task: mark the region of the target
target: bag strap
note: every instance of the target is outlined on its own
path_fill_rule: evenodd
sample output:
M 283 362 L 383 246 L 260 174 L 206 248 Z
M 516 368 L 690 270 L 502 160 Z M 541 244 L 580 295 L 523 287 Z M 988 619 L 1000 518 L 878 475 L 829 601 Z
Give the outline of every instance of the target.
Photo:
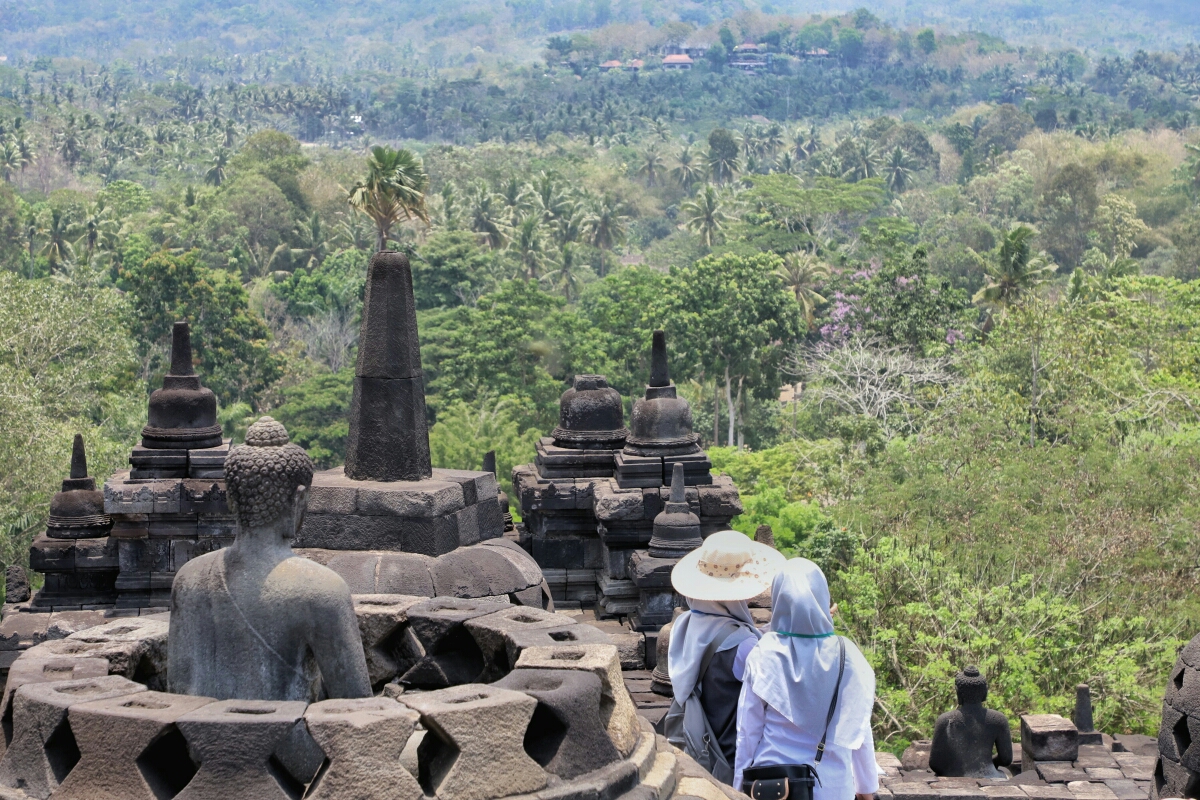
M 834 716 L 835 712 L 845 665 L 845 643 L 843 638 L 838 636 L 839 648 L 839 671 L 827 717 L 823 734 L 818 746 L 815 759 L 817 763 L 821 762 L 825 748 L 828 730 Z
M 696 689 L 699 689 L 706 673 L 716 653 L 722 644 L 732 635 L 736 632 L 739 626 L 735 623 L 728 623 L 726 628 L 722 629 L 722 632 L 709 643 L 703 653 L 700 665 L 700 669 L 697 676 Z

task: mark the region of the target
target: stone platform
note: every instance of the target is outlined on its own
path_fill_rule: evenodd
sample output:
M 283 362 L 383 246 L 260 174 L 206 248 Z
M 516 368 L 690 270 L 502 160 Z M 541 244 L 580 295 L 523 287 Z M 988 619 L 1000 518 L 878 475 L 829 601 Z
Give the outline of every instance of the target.
M 449 553 L 455 549 L 502 536 L 505 523 L 497 499 L 499 486 L 493 473 L 433 468 L 433 476 L 428 480 L 383 482 L 349 479 L 340 467 L 314 474 L 305 522 L 295 543 L 296 547 L 335 550 L 365 550 L 398 551 L 436 557 Z
M 561 642 L 605 635 L 564 615 L 533 611 L 498 601 L 367 595 L 353 598 L 377 696 L 312 703 L 213 699 L 165 692 L 168 615 L 114 619 L 35 646 L 16 660 L 3 699 L 4 735 L 0 752 L 0 800 L 143 798 L 269 798 L 497 800 L 746 800 L 722 785 L 639 718 L 621 676 L 619 650 L 611 644 Z M 420 691 L 410 681 L 440 673 L 421 667 L 431 659 L 446 665 L 448 640 L 454 640 L 458 667 L 474 652 L 481 672 L 476 681 Z

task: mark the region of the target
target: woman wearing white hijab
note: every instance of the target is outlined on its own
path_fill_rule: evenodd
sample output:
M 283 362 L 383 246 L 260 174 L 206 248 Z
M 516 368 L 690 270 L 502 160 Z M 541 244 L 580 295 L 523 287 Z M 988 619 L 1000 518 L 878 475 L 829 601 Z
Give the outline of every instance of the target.
M 724 780 L 731 779 L 736 743 L 736 713 L 745 658 L 761 636 L 755 624 L 747 602 L 767 590 L 771 580 L 785 562 L 782 554 L 735 531 L 724 531 L 710 535 L 701 547 L 684 557 L 672 570 L 672 584 L 676 591 L 687 599 L 689 610 L 678 617 L 673 626 L 668 653 L 668 670 L 676 703 L 682 706 L 698 687 L 702 707 L 730 770 Z M 720 637 L 725 637 L 718 642 L 707 671 L 701 675 L 705 652 Z
M 835 635 L 828 584 L 818 565 L 805 559 L 792 559 L 772 583 L 773 610 L 769 631 L 747 657 L 738 712 L 738 732 L 734 785 L 739 790 L 757 771 L 752 768 L 813 765 L 820 779 L 814 790 L 814 800 L 869 799 L 879 788 L 871 725 L 875 683 L 874 673 L 856 645 Z M 836 686 L 838 690 L 836 706 L 825 730 Z M 824 749 L 818 764 L 818 750 L 824 736 Z

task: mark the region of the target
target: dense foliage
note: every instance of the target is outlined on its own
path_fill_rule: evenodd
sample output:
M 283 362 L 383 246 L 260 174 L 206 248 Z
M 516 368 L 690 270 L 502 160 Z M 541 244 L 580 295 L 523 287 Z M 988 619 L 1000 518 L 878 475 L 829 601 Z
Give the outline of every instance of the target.
M 557 422 L 557 399 L 576 373 L 603 373 L 630 403 L 646 383 L 651 332 L 667 330 L 672 372 L 716 465 L 740 485 L 747 511 L 733 523 L 748 534 L 769 523 L 781 549 L 820 560 L 832 578 L 841 625 L 861 643 L 879 674 L 878 736 L 890 748 L 924 735 L 951 701 L 953 672 L 974 661 L 992 678 L 992 703 L 1010 713 L 1069 709 L 1076 682 L 1091 682 L 1104 729 L 1153 731 L 1164 677 L 1180 640 L 1200 628 L 1200 609 L 1192 598 L 1199 517 L 1193 481 L 1200 449 L 1200 51 L 1085 52 L 1010 44 L 989 35 L 887 25 L 870 12 L 798 17 L 690 1 L 640 4 L 589 2 L 442 4 L 436 16 L 416 15 L 413 3 L 369 4 L 377 17 L 347 20 L 344 5 L 306 3 L 302 13 L 261 26 L 259 5 L 169 3 L 145 15 L 106 4 L 18 3 L 4 22 L 14 48 L 0 70 L 0 562 L 20 562 L 65 469 L 71 433 L 83 432 L 98 477 L 120 467 L 144 420 L 146 394 L 161 381 L 173 321 L 190 319 L 198 371 L 219 396 L 225 432 L 236 439 L 259 413 L 274 414 L 324 469 L 342 462 L 367 259 L 380 244 L 411 254 L 435 464 L 470 469 L 496 449 L 502 479 Z M 332 20 L 375 33 L 391 24 L 433 32 L 427 47 L 381 45 L 369 35 L 348 54 L 323 35 Z M 661 56 L 686 44 L 708 46 L 690 72 L 661 69 Z M 739 41 L 756 45 L 763 69 L 747 72 L 733 64 Z M 254 47 L 175 45 L 217 32 Z M 599 62 L 636 56 L 644 68 L 601 72 Z M 112 51 L 114 31 L 145 44 L 137 54 Z M 97 12 L 113 20 L 111 28 L 88 27 Z

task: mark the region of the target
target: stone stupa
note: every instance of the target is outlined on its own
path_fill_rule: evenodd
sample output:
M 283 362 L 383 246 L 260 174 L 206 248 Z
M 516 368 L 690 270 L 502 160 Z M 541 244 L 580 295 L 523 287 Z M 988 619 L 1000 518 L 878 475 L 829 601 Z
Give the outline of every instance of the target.
M 349 433 L 345 465 L 315 474 L 310 491 L 307 516 L 295 543 L 298 552 L 339 572 L 355 594 L 397 594 L 464 597 L 508 596 L 513 602 L 544 607 L 552 602 L 537 564 L 517 544 L 503 538 L 505 526 L 496 477 L 491 471 L 433 469 L 431 462 L 422 369 L 410 264 L 403 253 L 383 252 L 373 256 L 369 269 L 349 421 Z

